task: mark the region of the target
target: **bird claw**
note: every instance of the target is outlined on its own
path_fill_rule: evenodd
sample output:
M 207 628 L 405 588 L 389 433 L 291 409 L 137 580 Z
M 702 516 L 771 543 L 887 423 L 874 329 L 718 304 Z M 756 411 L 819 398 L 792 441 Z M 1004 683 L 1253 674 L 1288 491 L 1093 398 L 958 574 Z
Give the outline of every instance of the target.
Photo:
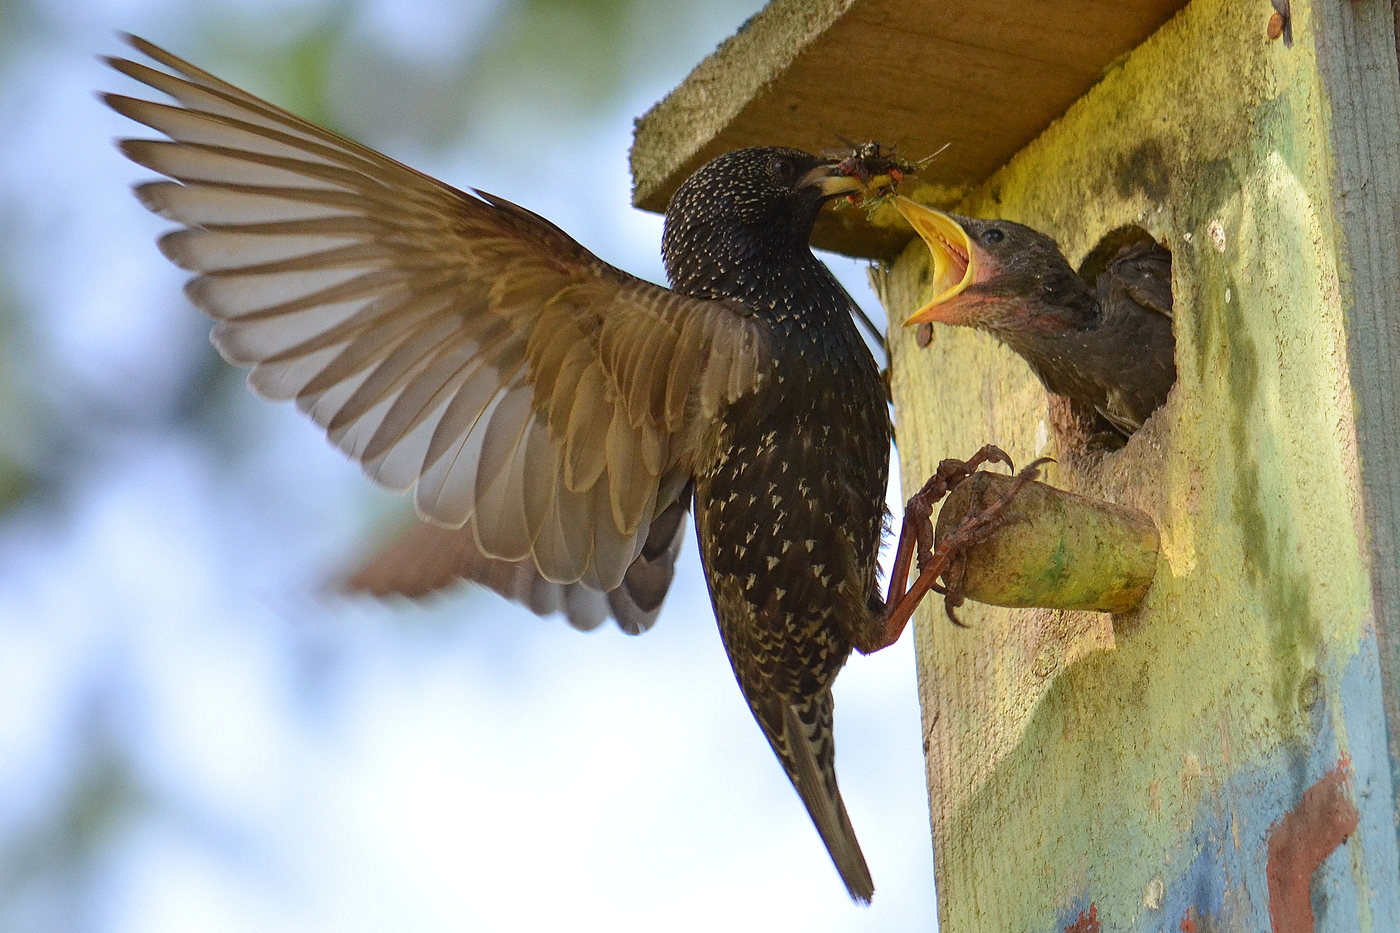
M 896 641 L 919 603 L 930 590 L 945 594 L 945 610 L 954 624 L 965 627 L 953 610 L 964 601 L 961 594 L 962 578 L 965 571 L 964 550 L 985 538 L 1006 521 L 1005 511 L 1015 494 L 1038 475 L 1039 469 L 1050 458 L 1041 458 L 1019 473 L 1006 495 L 976 515 L 969 515 L 935 550 L 932 517 L 933 506 L 986 463 L 1002 463 L 1014 470 L 1012 459 L 1001 448 L 988 444 L 967 460 L 944 459 L 921 489 L 908 499 L 884 610 L 884 623 L 879 632 L 863 639 L 855 646 L 865 654 L 884 647 Z M 920 571 L 913 584 L 906 589 L 911 563 Z M 936 581 L 942 575 L 948 585 L 940 586 Z
M 918 492 L 907 501 L 905 513 L 907 522 L 912 521 L 917 539 L 917 567 L 921 572 L 932 558 L 933 530 L 931 520 L 933 505 L 938 502 L 986 463 L 1004 463 L 1011 471 L 1015 469 L 1012 459 L 999 447 L 989 444 L 984 446 L 966 461 L 949 458 L 940 462 L 935 472 Z
M 968 628 L 957 616 L 955 610 L 965 602 L 963 593 L 966 571 L 966 552 L 972 547 L 988 538 L 993 533 L 1012 519 L 1007 510 L 1014 498 L 1024 486 L 1038 478 L 1041 466 L 1053 462 L 1053 458 L 1045 457 L 1036 460 L 1018 473 L 1010 486 L 999 500 L 977 513 L 966 515 L 960 525 L 946 536 L 937 552 L 945 558 L 946 566 L 942 573 L 946 585 L 940 589 L 944 596 L 945 613 L 951 622 L 959 627 Z M 1001 450 L 993 448 L 1005 461 L 1010 467 L 1010 461 Z

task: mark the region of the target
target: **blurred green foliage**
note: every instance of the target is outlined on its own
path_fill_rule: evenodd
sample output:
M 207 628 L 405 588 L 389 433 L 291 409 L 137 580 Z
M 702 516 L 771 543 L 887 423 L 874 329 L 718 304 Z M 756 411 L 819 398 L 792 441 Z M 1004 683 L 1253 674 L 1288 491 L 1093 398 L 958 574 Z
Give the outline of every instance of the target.
M 332 60 L 345 38 L 357 3 L 336 2 L 317 8 L 279 13 L 269 22 L 266 10 L 257 13 L 231 5 L 219 5 L 204 9 L 199 30 L 205 47 L 176 51 L 180 56 L 197 63 L 223 78 L 271 100 L 295 114 L 327 128 L 339 130 L 332 108 L 328 105 Z
M 103 905 L 91 895 L 91 887 L 101 871 L 103 861 L 138 816 L 151 808 L 152 800 L 141 785 L 110 727 L 108 703 L 95 697 L 85 709 L 76 744 L 80 750 L 67 787 L 62 787 L 55 806 L 8 841 L 0 857 L 0 930 L 36 929 L 39 916 L 48 933 L 85 933 L 100 926 Z
M 506 6 L 497 19 L 496 28 L 473 61 L 470 75 L 480 94 L 505 94 L 534 98 L 538 105 L 565 116 L 613 98 L 625 84 L 627 60 L 621 54 L 628 29 L 639 14 L 639 0 L 596 0 L 587 3 L 576 0 L 525 0 Z M 603 48 L 615 54 L 597 54 Z
M 17 306 L 4 279 L 0 275 L 0 515 L 22 500 L 35 484 L 34 462 L 39 447 L 33 402 L 23 390 L 18 356 L 22 342 L 20 338 Z
M 707 48 L 694 48 L 695 23 L 738 22 L 761 5 L 760 0 L 719 0 L 680 4 L 663 0 L 503 0 L 487 11 L 475 30 L 466 30 L 449 55 L 419 54 L 375 33 L 384 27 L 366 14 L 369 0 L 335 0 L 276 14 L 221 5 L 202 12 L 199 32 L 208 38 L 207 48 L 185 51 L 221 74 L 324 126 L 368 141 L 402 137 L 438 147 L 495 144 L 501 117 L 548 127 L 555 133 L 577 132 L 641 84 L 659 79 L 677 81 Z
M 0 0 L 0 75 L 8 64 L 15 52 L 23 47 L 25 42 L 32 38 L 38 26 L 38 19 L 29 0 Z

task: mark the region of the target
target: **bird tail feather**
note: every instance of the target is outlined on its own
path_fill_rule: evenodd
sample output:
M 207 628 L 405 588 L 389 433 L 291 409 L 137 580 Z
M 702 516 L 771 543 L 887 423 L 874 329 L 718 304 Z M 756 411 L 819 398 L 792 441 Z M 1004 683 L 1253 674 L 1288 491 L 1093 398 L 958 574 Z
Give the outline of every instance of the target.
M 831 692 L 825 691 L 801 709 L 782 700 L 781 732 L 765 729 L 794 786 L 805 806 L 852 898 L 861 903 L 870 903 L 874 889 L 873 881 L 845 807 L 836 781 L 832 735 L 833 710 Z M 803 720 L 803 711 L 813 718 L 810 723 Z

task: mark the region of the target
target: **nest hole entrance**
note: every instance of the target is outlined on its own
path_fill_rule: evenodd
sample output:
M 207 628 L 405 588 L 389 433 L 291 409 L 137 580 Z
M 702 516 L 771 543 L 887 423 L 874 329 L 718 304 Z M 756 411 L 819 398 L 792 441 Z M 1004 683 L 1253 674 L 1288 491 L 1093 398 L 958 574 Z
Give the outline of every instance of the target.
M 1125 250 L 1141 243 L 1150 243 L 1165 254 L 1170 268 L 1172 257 L 1170 248 L 1141 226 L 1125 225 L 1114 229 L 1105 234 L 1086 255 L 1080 264 L 1078 274 L 1092 286 L 1097 287 L 1099 278 Z M 1089 436 L 1085 437 L 1087 452 L 1102 454 L 1119 449 L 1126 445 L 1128 439 L 1118 432 L 1097 432 L 1087 425 L 1080 428 Z M 1171 317 L 1174 306 L 1174 284 L 1169 272 L 1165 292 L 1159 295 L 1153 303 L 1165 303 L 1164 311 Z M 1175 353 L 1173 348 L 1173 374 L 1171 385 L 1175 385 Z

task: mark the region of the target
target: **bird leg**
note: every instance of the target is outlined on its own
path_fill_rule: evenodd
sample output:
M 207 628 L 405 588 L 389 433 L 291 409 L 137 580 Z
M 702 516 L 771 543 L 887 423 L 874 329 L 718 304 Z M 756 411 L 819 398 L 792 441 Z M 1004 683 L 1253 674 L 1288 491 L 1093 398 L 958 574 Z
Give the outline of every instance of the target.
M 884 610 L 887 619 L 893 618 L 896 606 L 900 599 L 908 595 L 905 590 L 911 562 L 916 557 L 921 572 L 932 559 L 933 531 L 931 519 L 933 505 L 939 501 L 985 462 L 1002 462 L 1015 469 L 1011 459 L 999 448 L 993 445 L 986 445 L 967 461 L 948 459 L 941 461 L 937 469 L 920 490 L 907 502 Z
M 945 537 L 939 551 L 949 553 L 946 569 L 939 570 L 947 586 L 942 588 L 931 582 L 930 587 L 945 594 L 945 612 L 951 622 L 960 627 L 966 627 L 958 618 L 954 610 L 964 602 L 963 592 L 966 572 L 966 550 L 984 539 L 1008 520 L 1006 509 L 1020 490 L 1038 476 L 1040 465 L 1051 462 L 1051 458 L 1040 458 L 1021 471 L 1001 498 L 979 513 L 967 515 L 956 529 Z M 911 592 L 915 590 L 932 564 L 920 564 L 921 575 Z
M 968 515 L 934 550 L 931 518 L 933 506 L 986 462 L 1002 462 L 1015 469 L 1009 456 L 994 445 L 986 445 L 967 461 L 945 459 L 925 484 L 907 503 L 894 564 L 883 609 L 883 626 L 855 647 L 867 654 L 888 646 L 897 640 L 915 609 L 931 589 L 946 593 L 949 617 L 961 626 L 951 609 L 961 604 L 960 587 L 964 568 L 963 555 L 967 548 L 983 540 L 1005 521 L 1005 512 L 1011 501 L 1024 485 L 1035 479 L 1045 459 L 1038 460 L 1021 472 L 1003 497 L 980 512 Z M 912 585 L 906 588 L 911 567 L 917 561 L 919 573 Z M 949 585 L 946 589 L 937 586 L 937 577 L 947 574 Z

